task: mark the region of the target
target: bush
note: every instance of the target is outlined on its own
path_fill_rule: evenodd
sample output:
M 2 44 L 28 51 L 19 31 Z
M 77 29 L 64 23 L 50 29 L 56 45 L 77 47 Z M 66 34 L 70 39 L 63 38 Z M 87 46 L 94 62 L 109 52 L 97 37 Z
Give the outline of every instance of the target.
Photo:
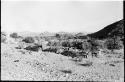
M 1 39 L 1 43 L 3 43 L 7 40 L 6 37 L 2 36 Z
M 3 43 L 7 40 L 6 35 L 4 32 L 1 32 L 1 43 Z
M 41 37 L 46 41 L 49 41 L 55 39 L 55 37 L 53 36 L 45 36 Z
M 61 43 L 58 41 L 49 41 L 47 45 L 50 46 L 61 46 Z
M 77 41 L 73 41 L 72 43 L 72 47 L 79 49 L 83 49 L 82 44 L 84 43 Z
M 1 32 L 1 35 L 6 36 L 7 34 L 5 32 Z
M 56 53 L 58 49 L 53 47 L 49 47 L 51 48 L 44 49 L 43 51 L 48 52 L 52 52 Z
M 15 39 L 18 38 L 18 34 L 17 33 L 14 33 L 10 34 L 10 37 L 15 38 Z
M 67 41 L 63 41 L 65 42 L 62 42 L 62 46 L 65 47 L 71 47 L 71 45 L 72 47 L 71 42 Z
M 98 40 L 93 38 L 89 38 L 91 39 L 87 40 L 88 46 L 87 44 L 87 49 L 84 50 L 89 50 L 90 54 L 91 52 L 92 58 L 93 56 L 97 57 L 98 51 L 102 46 L 104 44 L 100 43 L 102 42 Z M 85 47 L 86 49 L 86 46 Z
M 33 37 L 27 37 L 23 39 L 24 42 L 29 43 L 34 43 L 35 41 Z
M 38 51 L 40 47 L 38 46 L 28 46 L 25 48 L 24 49 L 32 51 Z
M 106 48 L 110 50 L 117 49 L 121 49 L 122 48 L 122 44 L 120 40 L 116 39 L 115 40 L 111 38 L 109 39 L 107 39 L 105 43 Z
M 72 51 L 64 50 L 61 54 L 65 56 L 67 56 L 76 57 L 76 53 Z
M 66 39 L 64 40 L 69 39 L 73 39 L 75 37 L 71 34 L 56 34 L 55 37 L 61 40 L 63 40 Z
M 73 47 L 77 49 L 86 49 L 90 48 L 90 44 L 89 43 L 84 41 L 85 42 L 79 41 L 71 41 L 73 42 L 69 41 L 64 41 L 63 43 L 62 41 L 62 46 L 65 47 Z
M 60 34 L 56 34 L 55 36 L 56 38 L 60 38 L 61 37 Z
M 91 40 L 88 40 L 89 45 L 90 43 L 90 51 L 93 53 L 97 51 L 99 49 L 100 45 L 99 46 L 98 40 L 94 39 L 89 39 Z
M 71 34 L 63 34 L 61 38 L 64 39 L 74 39 L 74 36 Z
M 86 41 L 84 41 L 82 45 L 83 50 L 85 50 L 85 51 L 90 49 L 91 45 Z

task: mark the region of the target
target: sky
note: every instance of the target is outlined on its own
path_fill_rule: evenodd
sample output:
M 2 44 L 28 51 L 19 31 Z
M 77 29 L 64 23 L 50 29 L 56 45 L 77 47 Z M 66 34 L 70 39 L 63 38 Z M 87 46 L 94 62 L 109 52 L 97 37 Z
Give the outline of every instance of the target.
M 8 31 L 14 31 L 21 32 L 25 31 L 38 32 L 46 32 L 44 31 L 53 32 L 58 32 L 62 31 L 67 32 L 95 32 L 100 30 L 106 26 L 110 24 L 120 20 L 123 19 L 123 2 L 121 1 L 114 1 L 110 0 L 104 1 L 88 1 L 82 0 L 84 1 L 78 0 L 80 1 L 74 0 L 67 0 L 61 1 L 63 0 L 56 1 L 52 0 L 54 1 L 46 0 L 48 1 L 42 0 L 2 0 L 1 3 L 1 30 Z

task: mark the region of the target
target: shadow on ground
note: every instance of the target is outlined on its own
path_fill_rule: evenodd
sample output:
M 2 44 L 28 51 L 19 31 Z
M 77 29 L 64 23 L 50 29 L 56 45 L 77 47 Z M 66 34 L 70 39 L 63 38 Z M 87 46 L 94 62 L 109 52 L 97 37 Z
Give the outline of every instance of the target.
M 73 72 L 70 70 L 59 70 L 64 73 L 71 74 Z

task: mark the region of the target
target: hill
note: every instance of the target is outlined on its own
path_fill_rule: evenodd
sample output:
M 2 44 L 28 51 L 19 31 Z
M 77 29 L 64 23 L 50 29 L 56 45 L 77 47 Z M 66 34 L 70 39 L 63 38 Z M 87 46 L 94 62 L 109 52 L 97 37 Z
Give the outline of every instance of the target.
M 124 22 L 124 19 L 121 20 L 116 22 L 105 27 L 99 31 L 98 31 L 94 33 L 88 34 L 87 36 L 94 38 L 103 39 L 111 37 L 115 36 L 114 35 L 119 37 L 124 38 L 124 24 L 123 26 Z

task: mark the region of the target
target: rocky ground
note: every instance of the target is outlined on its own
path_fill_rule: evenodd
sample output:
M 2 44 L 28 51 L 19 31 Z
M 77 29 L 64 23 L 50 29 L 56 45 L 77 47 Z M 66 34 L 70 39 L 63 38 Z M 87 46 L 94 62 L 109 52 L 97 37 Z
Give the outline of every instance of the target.
M 82 58 L 84 59 L 80 62 L 75 62 L 72 58 L 64 56 L 60 54 L 58 54 L 47 52 L 41 52 L 43 51 L 35 52 L 30 52 L 26 50 L 22 49 L 18 49 L 14 48 L 17 47 L 17 43 L 1 43 L 1 80 L 7 80 L 32 81 L 97 81 L 122 82 L 124 81 L 124 60 L 123 58 L 113 57 L 109 57 L 105 56 L 98 58 L 87 58 L 89 59 Z

